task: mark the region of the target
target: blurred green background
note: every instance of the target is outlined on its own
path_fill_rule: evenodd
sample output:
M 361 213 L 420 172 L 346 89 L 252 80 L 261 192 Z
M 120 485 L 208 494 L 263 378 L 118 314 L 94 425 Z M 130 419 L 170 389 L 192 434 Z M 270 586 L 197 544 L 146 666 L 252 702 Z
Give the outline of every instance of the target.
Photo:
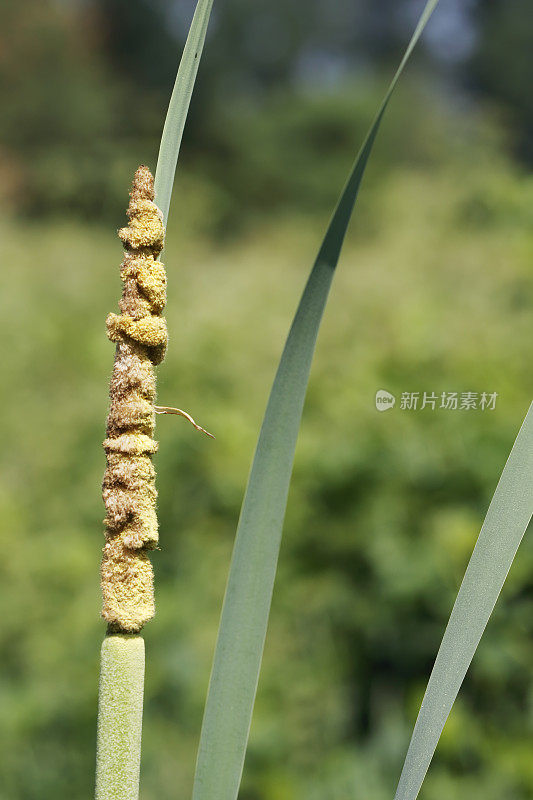
M 442 0 L 387 115 L 368 173 L 319 339 L 297 452 L 272 613 L 241 794 L 242 800 L 391 800 L 426 681 L 461 578 L 495 486 L 532 395 L 531 328 L 533 237 L 533 103 L 529 80 L 533 18 L 525 0 Z M 118 237 L 132 174 L 141 161 L 154 168 L 162 122 L 193 4 L 190 0 L 4 1 L 1 8 L 0 225 L 3 271 L 0 307 L 2 381 L 0 516 L 3 538 L 0 584 L 0 799 L 25 800 L 91 797 L 93 784 L 99 646 L 103 635 L 98 580 L 103 511 L 100 493 L 108 381 L 114 355 L 103 322 L 120 294 Z M 267 5 L 231 0 L 216 6 L 180 161 L 167 239 L 169 353 L 159 372 L 159 401 L 185 408 L 218 437 L 214 443 L 175 417 L 157 420 L 161 552 L 155 554 L 158 614 L 146 628 L 147 666 L 141 800 L 188 799 L 211 660 L 235 528 L 255 440 L 284 337 L 338 191 L 423 1 L 419 0 L 272 0 Z M 421 795 L 424 800 L 526 800 L 533 797 L 532 577 L 533 544 L 527 534 L 448 724 Z M 401 410 L 401 393 L 498 392 L 495 410 Z M 378 414 L 373 398 L 379 388 L 396 394 L 396 408 Z

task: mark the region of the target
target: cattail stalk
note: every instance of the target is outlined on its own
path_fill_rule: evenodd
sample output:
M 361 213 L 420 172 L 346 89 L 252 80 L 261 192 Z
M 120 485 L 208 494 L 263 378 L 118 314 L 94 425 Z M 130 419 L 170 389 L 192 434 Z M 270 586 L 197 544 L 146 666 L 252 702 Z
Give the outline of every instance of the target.
M 136 635 L 121 635 L 115 634 L 106 636 L 102 645 L 98 716 L 96 783 L 95 800 L 133 800 L 138 797 L 141 744 L 145 653 L 143 637 Z
M 152 566 L 147 554 L 158 545 L 155 478 L 152 456 L 158 448 L 154 440 L 156 387 L 154 366 L 163 360 L 167 343 L 167 328 L 162 313 L 166 300 L 166 277 L 164 268 L 158 257 L 163 247 L 164 229 L 161 213 L 154 203 L 153 177 L 143 165 L 135 173 L 128 210 L 129 225 L 118 232 L 126 250 L 120 273 L 125 287 L 119 304 L 120 314 L 109 314 L 107 321 L 108 336 L 116 345 L 115 361 L 110 384 L 110 407 L 104 444 L 107 462 L 103 483 L 103 497 L 106 509 L 104 546 L 101 572 L 103 601 L 102 615 L 108 624 L 108 633 L 102 645 L 97 746 L 96 800 L 137 800 L 139 781 L 144 671 L 144 641 L 137 633 L 155 613 Z

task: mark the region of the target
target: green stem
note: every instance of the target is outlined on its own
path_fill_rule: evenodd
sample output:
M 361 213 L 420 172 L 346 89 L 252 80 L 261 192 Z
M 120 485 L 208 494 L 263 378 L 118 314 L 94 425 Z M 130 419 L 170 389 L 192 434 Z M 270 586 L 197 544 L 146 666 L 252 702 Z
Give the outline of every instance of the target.
M 104 639 L 101 650 L 101 670 L 100 674 L 97 738 L 96 788 L 95 795 L 96 800 L 138 800 L 139 787 L 145 655 L 143 638 L 139 635 L 111 634 Z

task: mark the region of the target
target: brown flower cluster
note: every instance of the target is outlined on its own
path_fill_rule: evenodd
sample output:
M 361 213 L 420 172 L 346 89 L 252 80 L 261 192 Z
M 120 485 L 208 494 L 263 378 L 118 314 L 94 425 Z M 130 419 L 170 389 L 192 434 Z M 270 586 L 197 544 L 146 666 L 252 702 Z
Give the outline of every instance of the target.
M 101 571 L 103 599 L 102 615 L 113 631 L 136 632 L 154 615 L 153 572 L 147 551 L 156 547 L 158 539 L 156 507 L 155 471 L 151 459 L 158 447 L 153 438 L 155 423 L 154 405 L 156 390 L 154 366 L 163 360 L 167 343 L 167 328 L 162 312 L 166 302 L 166 275 L 163 265 L 157 259 L 163 247 L 164 229 L 161 212 L 154 203 L 153 177 L 147 167 L 141 166 L 135 173 L 128 210 L 129 225 L 118 232 L 126 251 L 120 273 L 125 287 L 119 304 L 120 314 L 109 314 L 107 321 L 108 336 L 117 346 L 110 386 L 110 409 L 107 421 L 107 437 L 104 442 L 107 464 L 103 482 L 103 497 L 107 513 L 105 521 L 106 535 Z

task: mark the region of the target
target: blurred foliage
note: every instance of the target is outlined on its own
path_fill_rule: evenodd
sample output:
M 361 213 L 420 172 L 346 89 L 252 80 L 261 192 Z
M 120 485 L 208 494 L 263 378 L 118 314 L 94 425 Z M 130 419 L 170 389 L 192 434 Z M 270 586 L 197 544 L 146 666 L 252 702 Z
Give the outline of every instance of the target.
M 271 620 L 241 800 L 390 800 L 426 681 L 457 589 L 493 490 L 532 394 L 530 336 L 533 182 L 504 151 L 528 144 L 531 99 L 525 64 L 529 18 L 519 2 L 466 4 L 477 35 L 464 61 L 438 61 L 433 31 L 395 99 L 375 152 L 321 333 L 300 437 Z M 2 669 L 0 673 L 0 798 L 14 800 L 82 799 L 92 793 L 99 644 L 103 634 L 97 573 L 100 556 L 102 449 L 113 348 L 104 336 L 104 318 L 118 303 L 121 249 L 112 229 L 123 223 L 127 186 L 138 163 L 155 164 L 161 125 L 192 3 L 34 0 L 3 0 L 1 11 L 0 87 L 6 99 L 0 119 L 0 237 L 3 245 L 4 285 L 0 300 L 0 334 L 3 338 L 0 509 L 5 546 L 0 571 Z M 333 203 L 376 105 L 376 98 L 417 3 L 340 3 L 334 19 L 325 0 L 306 3 L 306 15 L 277 0 L 256 20 L 253 6 L 236 0 L 217 10 L 180 164 L 165 257 L 170 279 L 168 315 L 172 346 L 159 378 L 160 403 L 184 407 L 218 436 L 212 443 L 176 417 L 158 419 L 158 475 L 162 552 L 154 554 L 159 614 L 146 630 L 148 660 L 141 800 L 189 797 L 202 710 L 232 542 L 253 447 L 287 327 Z M 533 796 L 531 646 L 533 545 L 527 535 L 442 739 L 422 794 L 424 800 L 528 800 Z M 380 387 L 392 391 L 498 391 L 496 411 L 375 411 L 374 394 Z M 350 50 L 359 69 L 343 71 Z M 468 70 L 469 94 L 458 94 Z
M 189 119 L 180 174 L 186 183 L 190 174 L 206 180 L 206 194 L 217 193 L 222 218 L 214 221 L 213 234 L 231 231 L 245 210 L 251 217 L 290 210 L 328 210 L 333 196 L 323 174 L 344 175 L 358 137 L 362 134 L 422 5 L 418 0 L 339 1 L 333 14 L 330 0 L 273 0 L 262 10 L 242 0 L 216 6 Z M 0 202 L 5 208 L 30 217 L 69 216 L 113 222 L 121 212 L 123 187 L 141 160 L 154 167 L 162 125 L 182 46 L 194 6 L 194 0 L 72 0 L 25 0 L 23 14 L 18 0 L 4 0 L 0 8 L 0 26 L 5 33 L 0 52 L 0 89 L 6 99 L 0 119 Z M 403 102 L 404 118 L 394 129 L 397 147 L 381 151 L 393 162 L 396 156 L 436 152 L 449 136 L 446 121 L 457 99 L 475 115 L 482 97 L 505 132 L 505 144 L 527 157 L 531 150 L 533 121 L 528 75 L 531 17 L 523 0 L 505 3 L 473 0 L 464 4 L 440 3 L 410 70 L 411 96 Z M 448 103 L 437 124 L 423 126 L 423 107 L 438 84 L 447 87 Z M 422 113 L 415 125 L 410 112 L 417 97 Z M 422 136 L 413 142 L 413 130 Z
M 440 157 L 421 146 L 419 158 L 384 172 L 380 164 L 395 159 L 395 121 L 403 115 L 399 97 L 365 185 L 358 215 L 341 263 L 317 351 L 300 438 L 264 662 L 241 795 L 243 800 L 343 800 L 348 797 L 384 800 L 391 797 L 426 680 L 456 592 L 494 487 L 531 397 L 530 333 L 533 185 L 490 144 L 487 121 L 477 120 L 478 140 L 462 133 Z M 2 475 L 0 505 L 5 544 L 0 576 L 2 669 L 0 673 L 0 781 L 2 797 L 18 800 L 84 799 L 92 792 L 99 643 L 102 637 L 97 576 L 103 511 L 98 488 L 104 468 L 103 437 L 113 348 L 104 336 L 104 318 L 118 301 L 121 248 L 112 231 L 69 221 L 31 224 L 5 219 L 0 223 L 5 266 L 0 318 L 5 349 L 2 367 Z M 158 478 L 162 552 L 154 554 L 159 614 L 145 630 L 148 659 L 141 798 L 149 800 L 189 797 L 202 710 L 232 542 L 257 430 L 289 320 L 327 218 L 316 210 L 256 222 L 239 240 L 211 241 L 189 222 L 209 209 L 216 215 L 224 203 L 189 175 L 175 198 L 165 257 L 170 280 L 168 314 L 172 348 L 160 372 L 159 401 L 185 408 L 218 436 L 214 443 L 173 417 L 158 420 Z M 527 535 L 448 725 L 423 791 L 423 799 L 526 800 L 533 795 L 531 662 L 533 545 Z M 374 394 L 380 387 L 392 391 L 497 391 L 495 411 L 375 411 Z M 316 137 L 329 126 L 328 105 L 317 99 Z M 307 116 L 305 105 L 286 114 L 288 128 Z
M 530 165 L 533 161 L 533 100 L 526 76 L 531 72 L 531 44 L 533 40 L 533 18 L 529 3 L 525 0 L 488 0 L 479 3 L 478 21 L 479 27 L 478 43 L 466 71 L 466 81 L 474 91 L 493 104 L 514 134 L 513 150 Z

